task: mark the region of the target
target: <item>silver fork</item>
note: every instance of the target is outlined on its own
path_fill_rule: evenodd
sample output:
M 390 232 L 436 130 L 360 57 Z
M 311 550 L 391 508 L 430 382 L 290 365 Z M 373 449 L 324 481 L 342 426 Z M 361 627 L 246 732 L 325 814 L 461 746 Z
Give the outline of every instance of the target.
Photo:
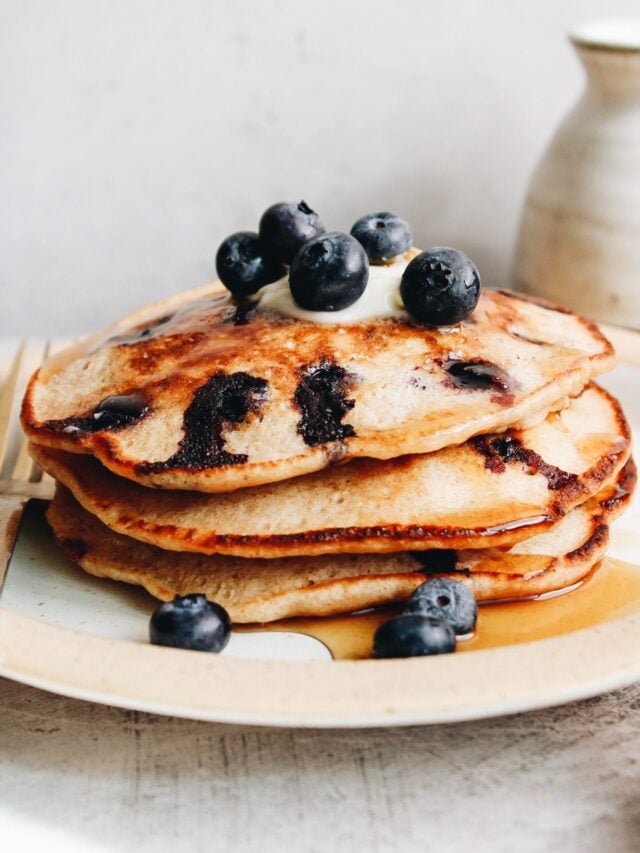
M 23 341 L 17 344 L 14 355 L 5 361 L 7 367 L 3 377 L 0 363 L 0 375 L 3 379 L 0 394 L 0 585 L 1 589 L 18 530 L 22 513 L 27 502 L 33 498 L 51 499 L 54 489 L 54 480 L 37 466 L 29 456 L 27 439 L 20 428 L 19 415 L 21 402 L 28 379 L 47 357 L 62 348 L 67 342 Z

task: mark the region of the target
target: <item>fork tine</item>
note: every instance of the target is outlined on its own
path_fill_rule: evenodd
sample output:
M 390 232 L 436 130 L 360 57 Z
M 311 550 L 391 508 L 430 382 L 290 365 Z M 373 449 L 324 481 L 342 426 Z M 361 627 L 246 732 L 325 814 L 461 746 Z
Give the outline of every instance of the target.
M 27 438 L 23 436 L 18 453 L 18 455 L 9 479 L 16 481 L 33 482 L 35 465 L 28 452 L 28 443 Z
M 0 471 L 2 470 L 8 449 L 11 426 L 11 416 L 26 346 L 26 342 L 22 340 L 18 347 L 0 394 Z
M 24 387 L 30 375 L 42 362 L 47 349 L 46 344 L 42 341 L 30 343 L 22 342 L 14 359 L 9 375 L 6 379 L 0 399 L 0 480 L 13 479 L 15 469 L 21 480 L 29 480 L 33 472 L 19 422 L 19 410 Z
M 37 482 L 41 479 L 38 473 L 40 469 L 30 457 L 28 449 L 28 441 L 27 437 L 23 435 L 15 463 L 14 463 L 10 478 L 13 481 Z M 50 354 L 51 346 L 48 341 L 44 346 L 44 351 L 42 355 L 42 361 Z M 18 392 L 18 387 L 15 392 Z

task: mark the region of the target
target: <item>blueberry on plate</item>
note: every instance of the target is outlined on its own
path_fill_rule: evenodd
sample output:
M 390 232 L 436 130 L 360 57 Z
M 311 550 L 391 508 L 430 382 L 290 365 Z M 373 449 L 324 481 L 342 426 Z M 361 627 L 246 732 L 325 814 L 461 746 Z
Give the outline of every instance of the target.
M 324 228 L 316 212 L 311 209 L 303 200 L 298 203 L 289 203 L 285 202 L 274 204 L 265 211 L 260 219 L 259 228 L 260 239 L 271 256 L 280 263 L 291 264 L 298 249 L 307 241 L 324 232 Z
M 396 215 L 389 212 L 380 212 L 363 216 L 355 222 L 351 229 L 351 235 L 357 239 L 365 250 L 370 261 L 385 261 L 403 253 L 412 246 L 412 233 L 408 223 Z
M 436 247 L 423 252 L 412 260 L 407 266 L 402 277 L 400 291 L 406 309 L 412 317 L 420 322 L 433 326 L 443 326 L 456 324 L 471 314 L 478 302 L 481 285 L 479 273 L 472 261 L 463 253 L 455 249 L 440 247 Z
M 351 305 L 359 299 L 367 285 L 369 274 L 369 266 L 366 254 L 359 242 L 349 235 L 337 232 L 331 232 L 318 236 L 304 244 L 295 257 L 290 269 L 289 278 L 291 292 L 295 302 L 304 309 L 314 311 L 338 311 Z
M 172 601 L 164 603 L 157 608 L 152 615 L 149 627 L 150 642 L 154 644 L 201 651 L 220 652 L 228 643 L 231 627 L 230 619 L 225 609 L 199 593 L 183 596 L 176 596 Z
M 478 611 L 476 602 L 472 594 L 465 585 L 458 581 L 446 578 L 432 578 L 419 586 L 414 592 L 407 603 L 404 612 L 422 614 L 446 621 L 457 635 L 464 635 L 473 632 L 476 624 Z
M 445 621 L 419 613 L 410 613 L 397 616 L 379 626 L 374 635 L 373 656 L 377 658 L 401 658 L 442 654 L 454 652 L 456 647 L 456 641 L 453 629 Z
M 224 285 L 237 297 L 245 297 L 255 293 L 262 287 L 283 277 L 286 273 L 286 269 L 266 253 L 259 238 L 256 233 L 243 231 L 232 234 L 224 240 L 217 251 L 216 260 L 216 268 L 218 276 Z

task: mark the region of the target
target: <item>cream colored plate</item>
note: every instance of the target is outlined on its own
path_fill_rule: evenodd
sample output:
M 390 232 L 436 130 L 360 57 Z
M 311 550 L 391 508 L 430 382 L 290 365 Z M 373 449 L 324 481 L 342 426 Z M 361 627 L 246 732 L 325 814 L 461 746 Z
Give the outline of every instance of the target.
M 147 619 L 155 603 L 146 594 L 87 576 L 67 563 L 54 549 L 36 507 L 26 514 L 9 569 L 0 607 L 0 675 L 69 696 L 136 709 L 206 720 L 267 725 L 362 727 L 456 721 L 523 711 L 590 696 L 640 680 L 640 614 L 552 639 L 489 650 L 413 660 L 332 662 L 323 646 L 309 638 L 288 634 L 236 635 L 222 656 L 153 647 L 146 642 Z M 602 383 L 621 399 L 637 435 L 640 430 L 640 367 L 622 365 Z M 615 524 L 611 555 L 640 564 L 640 500 L 637 496 L 628 512 Z M 635 334 L 616 342 L 623 356 L 635 360 L 638 350 Z

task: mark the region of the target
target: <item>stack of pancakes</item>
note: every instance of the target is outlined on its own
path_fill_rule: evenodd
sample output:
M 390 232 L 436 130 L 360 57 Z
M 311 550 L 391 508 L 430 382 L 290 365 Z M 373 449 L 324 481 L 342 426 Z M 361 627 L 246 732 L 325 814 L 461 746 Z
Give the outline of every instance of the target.
M 73 561 L 92 574 L 142 585 L 160 599 L 201 592 L 227 609 L 234 622 L 266 622 L 293 616 L 338 614 L 406 599 L 428 576 L 443 575 L 463 581 L 480 601 L 536 595 L 572 586 L 591 572 L 605 552 L 611 519 L 625 506 L 635 482 L 629 428 L 618 403 L 592 380 L 615 364 L 612 347 L 593 324 L 555 306 L 533 302 L 508 292 L 484 291 L 475 312 L 456 327 L 433 329 L 398 319 L 375 319 L 350 325 L 321 325 L 283 316 L 253 303 L 241 304 L 212 284 L 140 311 L 50 361 L 30 380 L 21 415 L 35 460 L 59 483 L 47 515 L 60 546 Z

